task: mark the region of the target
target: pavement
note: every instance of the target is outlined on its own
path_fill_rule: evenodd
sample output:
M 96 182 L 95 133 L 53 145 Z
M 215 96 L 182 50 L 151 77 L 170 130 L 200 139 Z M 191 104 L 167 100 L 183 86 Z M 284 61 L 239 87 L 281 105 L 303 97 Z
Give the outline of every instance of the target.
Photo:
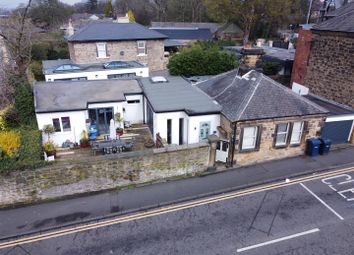
M 320 255 L 352 255 L 354 248 L 353 236 L 354 230 L 354 169 L 339 173 L 328 172 L 321 176 L 317 175 L 302 181 L 283 182 L 277 186 L 257 188 L 243 193 L 239 191 L 206 199 L 210 199 L 208 203 L 198 200 L 191 201 L 183 205 L 178 209 L 172 208 L 167 211 L 154 212 L 149 216 L 137 212 L 136 217 L 130 215 L 131 219 L 118 222 L 106 220 L 102 226 L 98 227 L 91 224 L 83 231 L 79 228 L 71 228 L 64 234 L 52 232 L 46 240 L 39 235 L 29 242 L 25 239 L 14 244 L 8 242 L 6 247 L 0 241 L 0 255 L 45 255 L 49 254 L 68 255 L 84 254 L 88 255 L 115 254 L 164 254 L 227 255 L 231 254 L 240 255 L 301 255 L 305 254 Z
M 119 191 L 108 192 L 59 201 L 51 202 L 4 210 L 0 210 L 0 240 L 13 236 L 29 233 L 43 231 L 55 227 L 81 223 L 106 217 L 111 217 L 127 213 L 198 198 L 245 188 L 251 186 L 260 185 L 297 176 L 323 171 L 351 166 L 354 166 L 354 146 L 335 150 L 328 155 L 314 157 L 302 156 L 264 163 L 205 175 L 198 177 L 160 183 Z

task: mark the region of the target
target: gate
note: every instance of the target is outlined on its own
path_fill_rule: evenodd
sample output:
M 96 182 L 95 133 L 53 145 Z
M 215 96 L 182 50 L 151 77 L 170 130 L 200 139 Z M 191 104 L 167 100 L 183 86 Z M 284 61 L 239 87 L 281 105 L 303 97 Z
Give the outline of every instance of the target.
M 229 149 L 229 143 L 230 142 L 221 140 L 217 142 L 216 153 L 216 160 L 217 162 L 221 162 L 226 163 L 227 161 Z

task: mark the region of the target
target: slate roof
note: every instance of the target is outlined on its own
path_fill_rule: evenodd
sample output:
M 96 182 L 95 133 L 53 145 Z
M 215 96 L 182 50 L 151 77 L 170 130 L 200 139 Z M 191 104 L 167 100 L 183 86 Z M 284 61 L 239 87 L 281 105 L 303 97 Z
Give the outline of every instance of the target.
M 336 102 L 313 94 L 309 94 L 304 96 L 306 98 L 329 111 L 329 115 L 350 115 L 354 114 L 354 109 L 350 107 Z
M 135 23 L 126 23 L 104 22 L 97 23 L 91 23 L 74 33 L 75 34 L 68 38 L 68 42 L 78 42 L 101 41 L 116 41 L 139 40 L 167 39 L 167 36 L 157 32 L 149 29 L 139 24 Z
M 150 78 L 144 78 L 140 80 L 144 91 L 144 93 L 153 109 L 156 113 L 166 112 L 183 111 L 190 115 L 198 115 L 216 113 L 220 113 L 221 107 L 208 96 L 197 88 L 192 86 L 185 80 L 181 77 L 171 76 L 165 76 L 169 82 L 165 83 L 152 83 Z
M 354 10 L 354 2 L 350 2 L 352 3 L 347 3 L 347 4 L 342 6 L 339 8 L 329 12 L 326 15 L 326 17 L 333 17 L 340 16 L 344 14 Z
M 205 28 L 158 28 L 152 27 L 151 30 L 154 31 L 158 32 L 165 35 L 170 39 L 177 40 L 211 40 L 213 39 L 213 35 L 210 30 L 211 29 Z
M 313 26 L 312 30 L 327 31 L 339 32 L 354 33 L 354 7 L 354 3 L 348 4 L 348 5 L 353 8 L 347 10 L 346 12 L 342 11 L 343 14 L 341 14 L 335 17 L 329 19 L 314 26 Z M 349 7 L 345 6 L 341 8 L 347 8 Z
M 222 114 L 232 122 L 241 121 L 274 118 L 320 114 L 328 113 L 328 111 L 306 99 L 266 76 L 253 70 L 241 77 L 236 75 L 238 70 L 235 70 L 219 75 L 205 82 L 199 83 L 197 86 L 215 100 L 222 106 Z
M 55 112 L 67 111 L 86 110 L 88 103 L 93 103 L 116 102 L 125 101 L 125 94 L 138 94 L 143 92 L 139 84 L 136 80 L 95 80 L 93 81 L 63 81 L 46 83 L 48 82 L 38 82 L 34 85 L 35 109 L 36 113 Z

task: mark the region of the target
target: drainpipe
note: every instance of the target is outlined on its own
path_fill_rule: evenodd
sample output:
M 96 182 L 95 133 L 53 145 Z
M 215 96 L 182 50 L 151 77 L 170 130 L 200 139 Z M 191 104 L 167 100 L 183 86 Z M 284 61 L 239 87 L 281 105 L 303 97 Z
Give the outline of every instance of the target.
M 231 157 L 230 167 L 233 167 L 235 147 L 236 137 L 236 122 L 234 123 L 233 132 L 232 142 L 231 145 L 232 147 L 231 154 L 232 152 Z

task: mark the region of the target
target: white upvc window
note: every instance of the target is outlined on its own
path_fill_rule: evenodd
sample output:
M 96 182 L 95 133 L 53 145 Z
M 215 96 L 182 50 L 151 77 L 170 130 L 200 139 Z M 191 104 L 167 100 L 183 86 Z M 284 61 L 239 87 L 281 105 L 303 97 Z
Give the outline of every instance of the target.
M 244 127 L 243 130 L 242 146 L 242 150 L 255 149 L 256 147 L 257 142 L 258 126 L 253 126 L 255 127 Z
M 97 57 L 100 58 L 106 58 L 107 56 L 106 43 L 98 43 L 96 44 L 97 48 Z
M 301 142 L 301 138 L 302 136 L 304 123 L 302 122 L 294 122 L 293 124 L 291 137 L 290 142 L 290 144 L 294 145 L 295 144 L 300 144 Z
M 137 45 L 138 55 L 146 55 L 146 41 L 137 41 Z
M 275 146 L 286 146 L 287 144 L 288 135 L 289 131 L 289 124 L 287 123 L 283 123 L 285 124 L 278 124 L 277 126 L 277 130 L 276 137 Z

